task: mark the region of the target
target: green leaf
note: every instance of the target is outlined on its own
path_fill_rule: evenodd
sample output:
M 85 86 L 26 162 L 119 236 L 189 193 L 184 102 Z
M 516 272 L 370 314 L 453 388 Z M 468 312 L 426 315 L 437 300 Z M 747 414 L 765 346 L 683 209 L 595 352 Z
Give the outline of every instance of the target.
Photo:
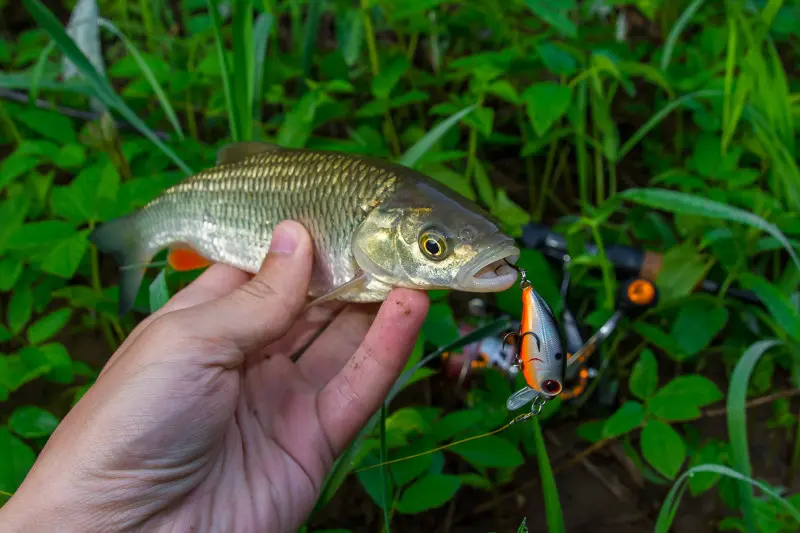
M 783 233 L 773 224 L 756 215 L 729 205 L 698 196 L 664 189 L 648 189 L 632 188 L 619 194 L 625 199 L 650 207 L 665 210 L 676 214 L 691 215 L 732 221 L 751 226 L 766 232 L 781 242 L 794 261 L 795 265 L 800 269 L 800 260 Z
M 33 295 L 29 286 L 22 286 L 13 291 L 9 300 L 7 320 L 10 329 L 13 334 L 18 334 L 30 319 L 33 311 Z
M 0 463 L 0 490 L 9 493 L 14 493 L 19 487 L 33 465 L 36 458 L 35 452 L 23 442 L 12 435 L 8 428 L 4 426 L 0 426 L 0 455 L 3 459 Z
M 0 262 L 0 291 L 9 291 L 16 283 L 22 271 L 23 264 L 20 259 L 13 257 L 4 257 Z
M 394 88 L 409 68 L 410 64 L 405 55 L 394 56 L 389 63 L 382 67 L 380 72 L 372 81 L 372 93 L 378 99 L 387 99 Z
M 22 250 L 40 247 L 48 247 L 74 234 L 76 230 L 73 224 L 56 220 L 41 221 L 26 223 L 7 240 L 7 248 L 14 250 Z
M 399 163 L 410 168 L 415 168 L 416 164 L 430 149 L 434 145 L 457 123 L 466 115 L 475 109 L 476 105 L 473 105 L 455 113 L 435 126 L 410 148 L 404 154 L 400 159 Z
M 277 144 L 286 148 L 301 148 L 305 146 L 311 134 L 314 118 L 316 114 L 318 106 L 318 96 L 313 92 L 306 92 L 296 104 L 291 107 L 279 129 L 277 137 Z
M 458 476 L 442 474 L 435 474 L 421 478 L 406 488 L 396 506 L 397 510 L 404 514 L 414 514 L 440 507 L 452 498 L 461 486 L 461 481 Z
M 629 387 L 632 393 L 639 398 L 644 400 L 651 396 L 656 390 L 658 383 L 658 365 L 655 357 L 651 350 L 645 348 L 641 353 L 631 372 L 629 380 Z
M 703 376 L 695 375 L 686 375 L 675 378 L 657 391 L 655 395 L 648 400 L 647 405 L 648 411 L 654 415 L 672 421 L 684 421 L 696 419 L 701 415 L 700 408 L 714 403 L 722 399 L 724 395 L 713 382 Z
M 59 424 L 59 420 L 49 412 L 36 406 L 28 405 L 17 407 L 9 418 L 9 425 L 10 429 L 23 438 L 36 438 L 49 436 Z
M 663 256 L 662 267 L 658 274 L 656 281 L 659 287 L 661 297 L 664 302 L 679 299 L 693 292 L 699 283 L 707 274 L 713 264 L 713 260 L 708 260 L 695 250 L 693 243 L 687 242 L 681 245 L 670 248 Z
M 641 321 L 635 321 L 632 326 L 635 331 L 650 343 L 665 351 L 669 356 L 678 361 L 682 361 L 688 357 L 686 355 L 674 339 L 657 326 Z
M 452 310 L 448 304 L 434 304 L 429 307 L 429 311 L 425 321 L 423 324 L 422 331 L 426 339 L 438 347 L 443 346 L 455 340 L 459 337 L 459 333 Z
M 159 273 L 151 284 L 149 288 L 150 312 L 153 313 L 165 305 L 169 301 L 170 297 L 169 289 L 166 282 L 165 269 L 161 269 Z
M 491 481 L 485 477 L 475 473 L 469 472 L 471 473 L 462 474 L 458 476 L 461 481 L 462 485 L 464 485 L 488 491 L 492 491 L 493 485 Z
M 31 197 L 25 193 L 22 198 L 16 198 L 15 201 L 6 201 L 0 202 L 0 218 L 3 222 L 0 226 L 0 252 L 4 249 L 8 240 L 19 228 L 22 224 L 27 214 L 31 204 Z
M 607 419 L 603 427 L 602 432 L 603 438 L 614 438 L 625 434 L 637 428 L 644 422 L 645 412 L 641 403 L 634 401 L 626 401 L 612 416 Z
M 505 80 L 494 81 L 487 89 L 487 92 L 493 94 L 513 104 L 518 105 L 520 102 L 520 97 L 517 91 L 509 81 Z
M 498 188 L 496 192 L 495 204 L 491 214 L 499 220 L 503 225 L 507 232 L 513 236 L 517 236 L 521 235 L 523 225 L 529 223 L 531 219 L 529 213 L 523 209 L 512 200 L 508 196 L 504 189 Z
M 50 368 L 45 363 L 41 363 L 38 367 L 32 368 L 24 361 L 20 355 L 17 354 L 13 355 L 0 357 L 0 383 L 2 387 L 11 391 L 15 391 L 27 383 L 34 380 L 48 372 Z
M 800 317 L 797 310 L 788 297 L 784 294 L 775 286 L 762 277 L 754 274 L 744 273 L 740 275 L 739 279 L 743 287 L 754 292 L 767 308 L 772 316 L 780 327 L 787 333 L 795 339 L 800 341 Z
M 12 334 L 10 330 L 4 325 L 0 323 L 0 343 L 3 343 L 8 341 L 12 339 Z
M 458 444 L 450 448 L 451 451 L 459 455 L 469 462 L 479 467 L 514 467 L 522 465 L 524 461 L 522 456 L 517 447 L 512 444 L 508 441 L 500 437 L 492 435 L 478 439 Z
M 597 442 L 603 438 L 603 431 L 607 421 L 601 420 L 592 420 L 581 424 L 576 430 L 576 434 L 581 438 L 593 443 Z
M 350 8 L 342 11 L 336 18 L 336 23 L 337 43 L 346 64 L 350 67 L 354 66 L 360 55 L 362 45 L 364 41 L 364 33 L 363 16 L 361 10 Z
M 38 166 L 40 162 L 39 158 L 17 150 L 3 160 L 0 164 L 0 193 L 4 188 L 18 177 L 26 174 Z
M 87 229 L 77 233 L 57 243 L 53 248 L 44 258 L 40 266 L 43 271 L 53 275 L 68 279 L 73 277 L 85 254 L 89 244 L 88 237 L 90 230 Z
M 68 384 L 72 382 L 74 377 L 73 372 L 72 362 L 66 349 L 61 343 L 50 343 L 39 347 L 32 346 L 28 346 L 22 349 L 19 353 L 20 358 L 27 368 L 34 372 L 41 372 L 44 370 L 46 379 L 55 383 Z
M 391 465 L 390 467 L 395 481 L 398 486 L 403 486 L 409 483 L 430 469 L 433 462 L 433 458 L 435 454 L 428 454 L 410 459 Z M 427 451 L 423 449 L 416 453 Z M 401 457 L 407 456 L 404 452 Z
M 536 49 L 546 67 L 554 74 L 559 75 L 572 76 L 575 72 L 577 68 L 576 62 L 572 55 L 558 46 L 549 42 L 544 42 L 536 45 Z
M 68 308 L 64 308 L 53 312 L 43 317 L 35 322 L 28 328 L 27 333 L 28 341 L 32 344 L 39 344 L 49 339 L 58 333 L 69 321 L 72 315 L 72 310 Z
M 573 38 L 577 38 L 577 29 L 573 22 L 570 20 L 568 10 L 576 5 L 573 0 L 561 0 L 558 2 L 554 2 L 546 0 L 525 0 L 526 4 L 534 14 L 566 37 Z
M 82 145 L 75 143 L 71 143 L 62 146 L 57 154 L 53 157 L 53 163 L 63 169 L 74 169 L 79 168 L 86 162 L 86 150 Z
M 673 326 L 671 335 L 688 355 L 693 356 L 704 350 L 728 322 L 728 310 L 718 304 L 706 301 L 693 300 L 683 305 Z
M 680 435 L 670 426 L 662 421 L 649 420 L 641 433 L 641 447 L 643 456 L 654 469 L 669 479 L 674 479 L 686 457 L 686 446 Z
M 45 138 L 52 140 L 59 144 L 75 143 L 77 139 L 74 125 L 71 119 L 64 115 L 51 111 L 41 109 L 34 107 L 26 107 L 16 111 L 15 114 L 26 126 Z
M 572 91 L 569 87 L 560 85 L 553 82 L 542 82 L 530 86 L 522 95 L 525 102 L 529 118 L 537 135 L 542 136 L 558 120 L 564 115 L 569 107 L 572 96 Z
M 711 441 L 706 443 L 698 449 L 691 453 L 691 459 L 689 463 L 691 467 L 703 464 L 723 462 L 724 450 L 728 444 L 720 441 Z M 706 472 L 696 474 L 689 479 L 689 486 L 691 493 L 695 496 L 707 491 L 713 487 L 719 479 L 720 475 L 715 473 Z

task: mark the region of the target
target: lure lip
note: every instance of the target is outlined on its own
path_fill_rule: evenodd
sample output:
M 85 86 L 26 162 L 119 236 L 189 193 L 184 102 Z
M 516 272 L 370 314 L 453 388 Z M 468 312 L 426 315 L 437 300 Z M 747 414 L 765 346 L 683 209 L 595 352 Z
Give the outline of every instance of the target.
M 518 271 L 511 267 L 520 257 L 520 251 L 511 238 L 501 234 L 491 236 L 485 246 L 487 249 L 461 270 L 457 277 L 457 282 L 461 290 L 473 292 L 500 292 L 512 288 L 518 277 Z

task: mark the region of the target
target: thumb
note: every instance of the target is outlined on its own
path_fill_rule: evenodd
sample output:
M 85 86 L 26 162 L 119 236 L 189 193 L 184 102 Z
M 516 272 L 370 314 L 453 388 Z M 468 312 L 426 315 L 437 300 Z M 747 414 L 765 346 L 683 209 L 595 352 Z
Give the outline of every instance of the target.
M 282 337 L 288 330 L 305 305 L 313 263 L 313 248 L 310 236 L 305 228 L 298 222 L 284 221 L 277 225 L 274 229 L 269 251 L 258 273 L 249 281 L 241 285 L 225 296 L 182 311 L 184 317 L 202 337 L 219 339 L 231 342 L 244 352 L 252 351 Z

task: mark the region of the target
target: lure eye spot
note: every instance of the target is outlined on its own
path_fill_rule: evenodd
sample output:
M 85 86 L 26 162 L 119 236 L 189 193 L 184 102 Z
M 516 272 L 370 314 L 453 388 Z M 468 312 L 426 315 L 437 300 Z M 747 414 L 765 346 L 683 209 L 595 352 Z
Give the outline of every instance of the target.
M 551 394 L 557 394 L 561 391 L 562 387 L 560 383 L 555 380 L 547 380 L 542 383 L 542 388 L 546 393 Z
M 554 355 L 555 360 L 561 360 L 563 356 L 563 355 L 559 352 Z

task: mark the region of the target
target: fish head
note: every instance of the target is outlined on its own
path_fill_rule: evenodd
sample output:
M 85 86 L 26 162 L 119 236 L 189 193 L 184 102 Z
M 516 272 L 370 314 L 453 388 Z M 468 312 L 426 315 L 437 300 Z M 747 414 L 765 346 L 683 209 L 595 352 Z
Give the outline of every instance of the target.
M 517 261 L 520 252 L 513 239 L 502 232 L 499 224 L 478 206 L 431 180 L 414 179 L 402 182 L 391 196 L 372 209 L 354 235 L 353 252 L 359 268 L 387 285 L 425 290 L 447 289 L 471 292 L 499 292 L 510 288 L 517 280 L 518 272 L 509 266 Z
M 535 382 L 528 385 L 538 390 L 549 399 L 554 397 L 562 392 L 565 375 L 565 367 L 566 357 L 562 344 L 556 319 L 550 308 L 543 298 L 536 291 L 531 291 L 531 295 L 534 315 L 534 331 L 539 342 L 530 342 L 526 344 L 537 353 L 527 354 L 520 354 L 523 358 L 529 360 L 536 370 L 531 374 Z

